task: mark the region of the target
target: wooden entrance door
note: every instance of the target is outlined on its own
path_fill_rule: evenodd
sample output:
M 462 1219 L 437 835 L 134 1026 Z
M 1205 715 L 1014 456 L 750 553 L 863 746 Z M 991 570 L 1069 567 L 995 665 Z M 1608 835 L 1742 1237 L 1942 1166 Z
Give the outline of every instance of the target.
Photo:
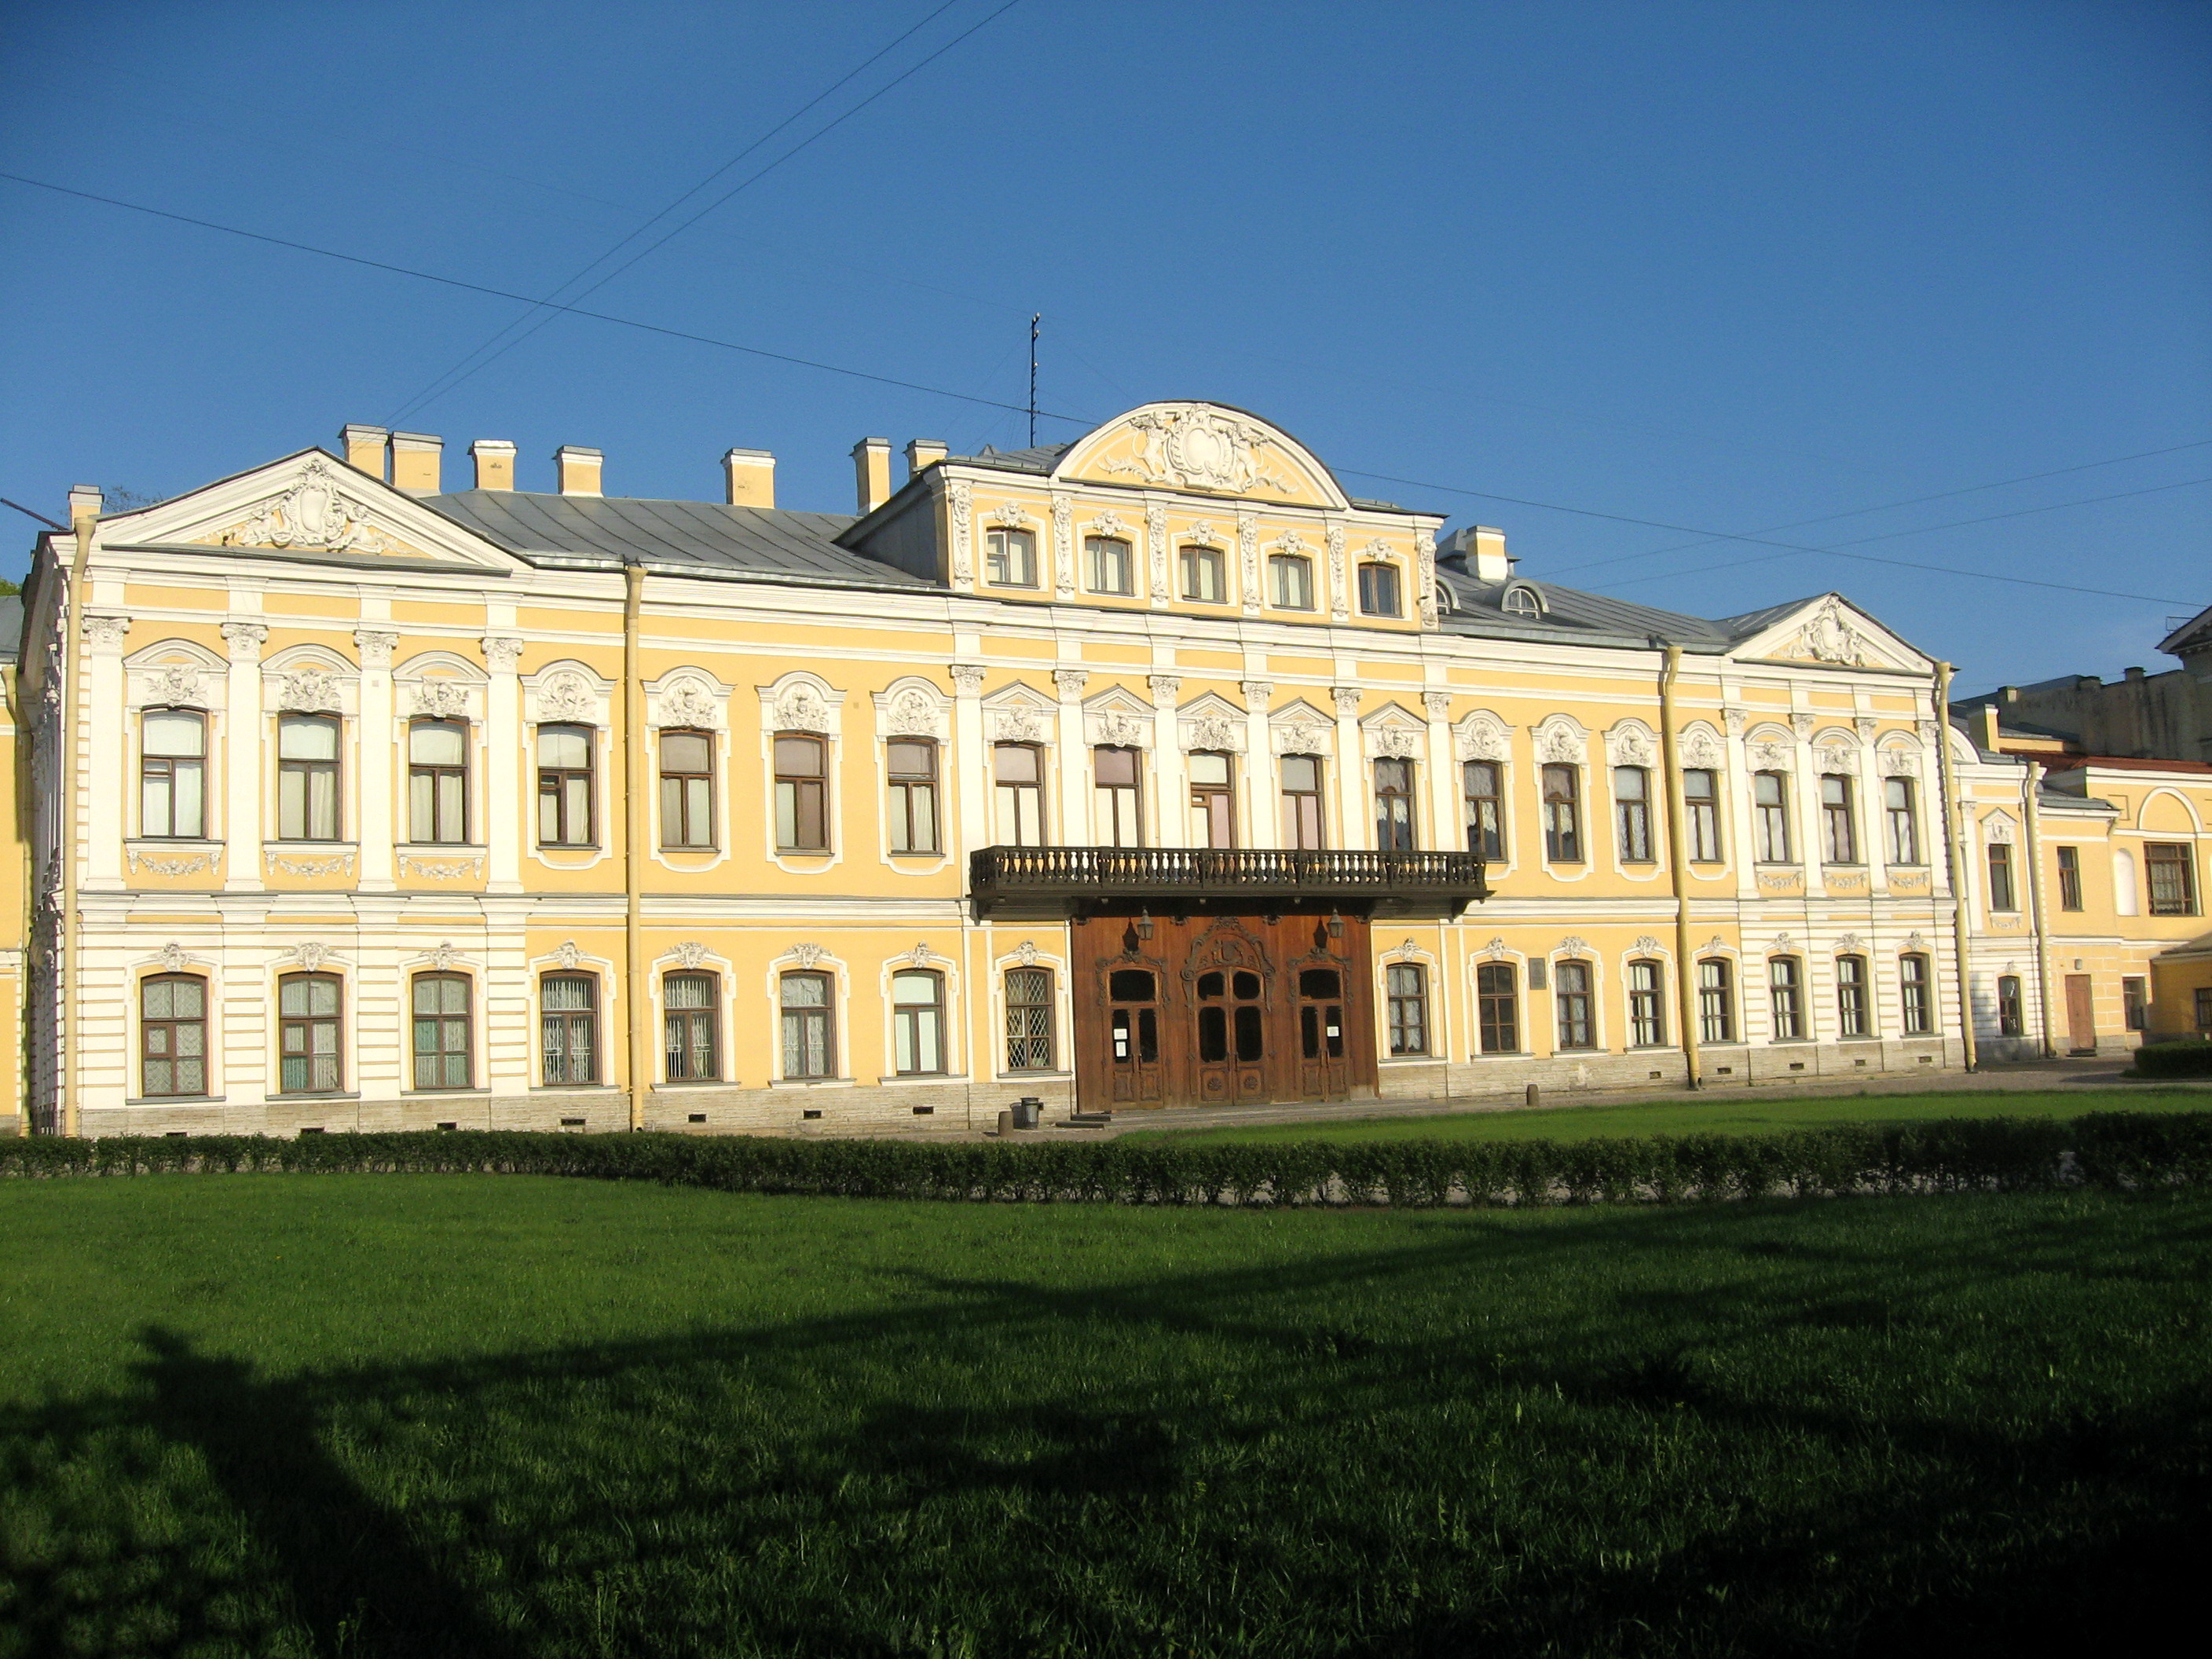
M 1268 1060 L 1279 1033 L 1271 1031 L 1269 1017 L 1273 966 L 1264 944 L 1238 917 L 1226 916 L 1215 920 L 1197 939 L 1182 976 L 1188 988 L 1196 1097 L 1201 1104 L 1252 1103 L 1269 1099 Z
M 1154 964 L 1111 967 L 1107 973 L 1108 1097 L 1114 1106 L 1158 1106 L 1164 1100 L 1161 1060 L 1161 975 Z
M 2065 996 L 2069 1052 L 2075 1054 L 2094 1054 L 2096 1047 L 2091 976 L 2087 975 L 2067 975 L 2065 978 Z
M 1340 965 L 1302 966 L 1296 970 L 1299 1081 L 1301 1095 L 1307 1099 L 1343 1099 L 1348 1094 L 1349 1065 L 1347 1054 L 1345 973 Z

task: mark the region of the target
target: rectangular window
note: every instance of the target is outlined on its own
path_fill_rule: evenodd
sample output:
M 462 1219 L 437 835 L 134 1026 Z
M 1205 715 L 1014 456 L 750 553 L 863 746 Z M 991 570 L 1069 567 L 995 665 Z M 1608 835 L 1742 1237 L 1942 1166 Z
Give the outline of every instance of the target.
M 469 1089 L 472 1080 L 471 982 L 465 975 L 441 972 L 416 975 L 411 988 L 413 1086 L 417 1091 Z
M 1547 858 L 1554 862 L 1582 862 L 1583 855 L 1580 841 L 1577 768 L 1565 764 L 1547 764 L 1542 770 L 1542 801 Z
M 459 844 L 467 842 L 467 726 L 459 721 L 416 720 L 409 730 L 409 805 L 410 840 L 418 843 Z
M 1711 769 L 1691 769 L 1683 772 L 1683 786 L 1686 808 L 1689 858 L 1695 862 L 1718 862 L 1721 858 L 1717 775 Z
M 2145 845 L 2150 892 L 2150 913 L 2154 915 L 2188 915 L 2198 913 L 2194 879 L 2192 848 L 2186 843 L 2153 843 Z
M 2000 1036 L 2016 1037 L 2025 1035 L 2024 1006 L 2021 981 L 2017 975 L 1999 975 L 1996 985 L 1998 1030 Z
M 1141 809 L 1140 751 L 1132 748 L 1102 746 L 1092 750 L 1095 788 L 1095 832 L 1099 846 L 1137 848 L 1144 844 Z
M 337 976 L 320 973 L 283 976 L 279 982 L 280 1046 L 280 1092 L 287 1093 L 331 1091 L 340 1088 L 340 985 Z
M 1380 617 L 1396 617 L 1401 614 L 1400 572 L 1394 565 L 1371 562 L 1360 564 L 1357 578 L 1361 611 L 1364 615 Z
M 819 737 L 803 734 L 779 734 L 774 741 L 776 847 L 781 851 L 827 852 L 826 743 Z
M 715 835 L 713 806 L 713 738 L 708 734 L 696 732 L 663 731 L 659 738 L 661 844 L 666 848 L 710 849 L 714 844 Z
M 1045 844 L 1042 750 L 1038 745 L 1022 744 L 997 744 L 993 750 L 996 836 L 999 846 L 1039 847 Z
M 541 1024 L 542 1081 L 548 1085 L 594 1084 L 599 1080 L 595 977 L 586 975 L 550 975 L 541 982 Z
M 1128 541 L 1113 538 L 1089 537 L 1084 542 L 1091 590 L 1098 594 L 1127 596 L 1133 592 L 1132 549 Z
M 330 716 L 286 714 L 278 722 L 277 836 L 279 840 L 331 842 L 339 839 L 339 721 Z
M 1725 958 L 1705 958 L 1698 963 L 1698 1008 L 1701 1042 L 1721 1045 L 1735 1042 L 1731 964 Z
M 1773 771 L 1753 774 L 1754 854 L 1757 862 L 1785 863 L 1791 862 L 1791 842 L 1788 823 L 1786 792 L 1783 775 Z
M 1649 862 L 1652 858 L 1648 770 L 1638 766 L 1615 767 L 1613 775 L 1619 855 L 1626 862 Z
M 141 1091 L 144 1097 L 203 1096 L 207 1092 L 206 981 L 198 976 L 170 975 L 149 977 L 141 982 Z
M 1657 1047 L 1666 1043 L 1662 963 L 1644 959 L 1629 963 L 1629 1008 L 1632 1045 L 1640 1047 Z
M 2130 976 L 2122 979 L 2124 1030 L 2141 1032 L 2148 1029 L 2148 1000 L 2146 978 Z
M 1463 767 L 1463 790 L 1467 849 L 1490 861 L 1503 861 L 1504 855 L 1500 768 L 1495 762 L 1469 761 Z
M 1595 1047 L 1590 970 L 1589 964 L 1579 961 L 1562 961 L 1557 965 L 1554 999 L 1558 1030 L 1558 1046 L 1562 1049 L 1587 1049 Z
M 938 787 L 939 750 L 936 743 L 924 739 L 903 738 L 890 740 L 886 746 L 889 799 L 887 811 L 890 850 L 896 854 L 934 854 L 940 851 Z
M 1325 846 L 1323 835 L 1322 762 L 1312 756 L 1284 756 L 1280 762 L 1283 801 L 1284 844 L 1290 848 L 1317 851 Z
M 1207 604 L 1222 604 L 1226 600 L 1224 560 L 1220 550 L 1201 546 L 1185 546 L 1179 554 L 1184 599 Z
M 663 983 L 665 1078 L 669 1081 L 707 1081 L 720 1079 L 717 977 L 712 974 L 687 973 L 665 975 Z
M 1778 1040 L 1797 1039 L 1803 1036 L 1800 963 L 1796 957 L 1778 957 L 1769 959 L 1769 977 L 1773 1037 Z
M 593 845 L 593 728 L 574 725 L 544 725 L 538 729 L 538 842 L 544 846 L 585 847 Z
M 1479 1042 L 1483 1054 L 1512 1054 L 1519 1052 L 1516 971 L 1510 963 L 1488 963 L 1477 965 Z
M 1312 562 L 1305 557 L 1289 555 L 1273 556 L 1269 562 L 1274 605 L 1279 608 L 1307 611 L 1314 609 Z
M 1054 1069 L 1054 1005 L 1051 972 L 1042 968 L 1016 968 L 1008 970 L 1005 981 L 1006 1003 L 1006 1067 L 1010 1071 L 1049 1071 Z
M 1846 776 L 1828 774 L 1820 778 L 1824 862 L 1833 865 L 1850 865 L 1858 863 L 1851 796 L 1851 781 Z
M 2197 988 L 2194 992 L 2194 1013 L 2196 1028 L 2200 1034 L 2212 1032 L 2212 988 Z
M 1929 999 L 1929 958 L 1922 954 L 1908 954 L 1899 957 L 1902 1028 L 1906 1035 L 1925 1035 L 1933 1031 L 1932 1005 Z
M 1835 965 L 1838 1013 L 1839 1036 L 1844 1038 L 1864 1037 L 1869 1034 L 1867 964 L 1864 957 L 1848 954 L 1836 958 Z
M 895 973 L 892 982 L 895 1071 L 900 1075 L 941 1074 L 945 1069 L 944 1045 L 945 1021 L 942 975 L 929 970 L 911 970 Z
M 1413 810 L 1413 763 L 1405 759 L 1379 758 L 1374 762 L 1375 800 L 1377 851 L 1411 851 L 1415 846 Z
M 829 975 L 811 973 L 791 973 L 781 976 L 780 988 L 782 1076 L 787 1079 L 830 1078 L 836 1074 Z
M 1915 866 L 1922 861 L 1918 842 L 1917 814 L 1912 779 L 1893 776 L 1884 781 L 1888 862 L 1893 865 Z
M 1987 849 L 1989 879 L 1988 906 L 1992 912 L 2013 912 L 2018 908 L 2014 887 L 2011 844 L 2004 842 L 1990 842 Z
M 2056 849 L 2061 908 L 2068 911 L 2081 911 L 2084 908 L 2078 848 L 2061 845 Z
M 1386 969 L 1387 1010 L 1389 1051 L 1393 1056 L 1426 1054 L 1429 1051 L 1428 1023 L 1424 968 L 1417 964 L 1392 963 Z
M 142 721 L 142 766 L 141 836 L 156 838 L 201 839 L 205 837 L 205 716 L 192 711 L 166 709 L 146 712 Z
M 1226 754 L 1200 751 L 1192 753 L 1186 758 L 1190 799 L 1191 846 L 1200 848 L 1231 848 L 1236 847 L 1234 784 L 1231 757 Z
M 986 533 L 986 581 L 994 585 L 1030 588 L 1036 586 L 1035 539 L 1030 532 L 1013 529 L 992 529 Z

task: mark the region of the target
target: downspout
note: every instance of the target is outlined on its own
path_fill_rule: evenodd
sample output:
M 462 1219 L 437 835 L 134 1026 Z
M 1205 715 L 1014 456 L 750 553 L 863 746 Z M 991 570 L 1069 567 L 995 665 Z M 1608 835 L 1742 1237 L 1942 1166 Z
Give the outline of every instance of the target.
M 57 1080 L 62 1086 L 62 1133 L 73 1138 L 80 1134 L 78 1021 L 70 1005 L 80 1000 L 74 981 L 82 954 L 78 898 L 76 799 L 78 796 L 77 732 L 81 711 L 82 620 L 88 562 L 97 522 L 97 514 L 73 514 L 76 547 L 59 613 L 64 628 L 64 699 L 56 767 L 62 798 L 59 804 L 62 913 L 56 939 L 59 955 L 56 1038 L 60 1048 Z
M 626 889 L 625 931 L 629 1036 L 629 1127 L 633 1132 L 644 1129 L 653 1059 L 641 923 L 641 906 L 646 828 L 645 724 L 644 694 L 640 665 L 640 621 L 645 572 L 641 562 L 626 562 L 623 622 L 623 733 L 625 787 L 624 838 Z
M 2027 763 L 2024 807 L 2031 901 L 2034 913 L 2034 935 L 2043 1058 L 2056 1057 L 2051 1030 L 2046 900 L 2040 833 L 2039 799 L 2045 768 L 2032 760 Z
M 1690 911 L 1686 805 L 1679 751 L 1675 693 L 1680 673 L 1682 651 L 1679 646 L 1667 644 L 1661 682 L 1662 743 L 1666 787 L 1670 871 L 1676 909 L 1676 971 L 1679 1030 L 1686 1065 L 1686 1087 L 1697 1091 L 1702 1085 Z
M 1954 668 L 1947 662 L 1936 663 L 1936 706 L 1939 784 L 1943 797 L 1948 865 L 1954 903 L 1954 952 L 1964 1066 L 1969 1073 L 1978 1070 L 1978 1051 L 1971 1000 L 1968 961 L 1970 921 L 1966 897 L 1960 804 L 1949 745 L 1948 696 Z

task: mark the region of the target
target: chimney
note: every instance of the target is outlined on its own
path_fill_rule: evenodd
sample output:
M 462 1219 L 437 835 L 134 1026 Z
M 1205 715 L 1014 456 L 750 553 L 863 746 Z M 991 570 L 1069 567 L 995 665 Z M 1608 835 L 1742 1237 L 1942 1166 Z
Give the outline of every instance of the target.
M 515 445 L 509 441 L 478 440 L 471 444 L 470 452 L 475 465 L 475 488 L 479 490 L 512 491 L 514 488 L 514 467 Z
M 908 481 L 917 477 L 930 465 L 945 459 L 948 452 L 948 446 L 941 441 L 917 439 L 911 441 L 906 447 Z
M 392 486 L 408 494 L 418 495 L 441 494 L 442 439 L 433 435 L 394 431 L 391 436 Z
M 1496 528 L 1474 526 L 1468 539 L 1468 566 L 1470 573 L 1479 580 L 1502 581 L 1510 578 L 1515 560 L 1507 556 L 1504 532 Z
M 1980 750 L 1994 753 L 1999 750 L 1999 717 L 1997 707 L 1993 702 L 1978 705 L 1972 710 L 1969 734 Z
M 729 505 L 771 509 L 775 505 L 775 459 L 770 452 L 732 447 L 721 458 L 726 478 L 726 501 Z
M 565 495 L 601 495 L 602 452 L 595 448 L 565 444 L 555 452 L 559 492 Z
M 2126 681 L 2132 684 L 2142 684 L 2146 678 L 2146 670 L 2141 666 L 2130 666 L 2124 669 L 2124 675 Z
M 890 439 L 883 437 L 866 437 L 855 445 L 852 452 L 855 465 L 857 512 L 864 516 L 882 505 L 890 497 Z
M 341 428 L 341 445 L 347 464 L 381 481 L 386 477 L 386 453 L 388 433 L 380 427 L 349 423 Z
M 71 487 L 69 492 L 68 518 L 72 529 L 81 519 L 89 517 L 97 518 L 103 510 L 103 492 L 98 485 L 79 484 Z

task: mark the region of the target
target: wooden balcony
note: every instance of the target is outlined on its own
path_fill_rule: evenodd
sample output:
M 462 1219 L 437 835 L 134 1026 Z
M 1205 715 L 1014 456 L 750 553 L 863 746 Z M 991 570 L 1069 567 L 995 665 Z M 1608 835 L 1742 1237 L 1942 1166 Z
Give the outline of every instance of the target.
M 1467 905 L 1491 896 L 1481 857 L 1463 852 L 1335 850 L 1206 849 L 1001 846 L 976 850 L 970 859 L 970 896 L 977 918 L 1005 911 L 1065 915 L 1091 906 L 1141 904 L 1170 913 L 1180 904 L 1231 902 L 1261 908 L 1321 902 L 1382 916 L 1457 916 Z

